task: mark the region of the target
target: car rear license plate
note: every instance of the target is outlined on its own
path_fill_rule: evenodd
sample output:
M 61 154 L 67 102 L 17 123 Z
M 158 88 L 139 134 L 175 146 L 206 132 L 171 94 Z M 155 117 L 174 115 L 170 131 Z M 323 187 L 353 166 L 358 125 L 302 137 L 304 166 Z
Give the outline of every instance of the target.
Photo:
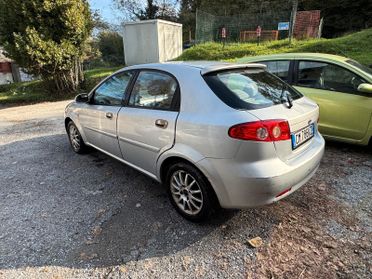
M 298 131 L 291 134 L 292 148 L 293 150 L 297 148 L 309 140 L 314 136 L 315 132 L 315 124 L 313 123 L 308 126 Z

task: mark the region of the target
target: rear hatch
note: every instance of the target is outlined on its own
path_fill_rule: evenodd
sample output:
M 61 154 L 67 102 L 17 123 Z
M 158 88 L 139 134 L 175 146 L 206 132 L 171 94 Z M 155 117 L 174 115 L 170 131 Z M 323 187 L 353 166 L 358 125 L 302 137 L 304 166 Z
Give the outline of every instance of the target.
M 274 141 L 276 152 L 279 158 L 285 161 L 289 160 L 305 150 L 310 146 L 314 136 L 317 131 L 317 127 L 316 127 L 319 114 L 319 108 L 315 103 L 304 97 L 297 100 L 293 101 L 293 106 L 290 108 L 282 103 L 271 107 L 248 111 L 261 120 L 272 119 L 283 119 L 288 121 L 291 135 L 291 139 L 282 141 Z
M 272 141 L 275 147 L 277 155 L 281 160 L 285 161 L 289 160 L 304 151 L 310 146 L 317 129 L 316 125 L 318 120 L 319 110 L 318 106 L 312 101 L 308 99 L 296 90 L 275 76 L 265 71 L 264 65 L 254 64 L 236 65 L 223 66 L 210 69 L 205 69 L 202 73 L 205 80 L 214 93 L 226 104 L 234 109 L 246 111 L 262 121 L 279 120 L 288 121 L 290 132 L 286 126 L 285 131 L 286 136 Z M 232 136 L 239 139 L 258 141 L 268 141 L 264 134 L 262 138 L 256 138 L 256 132 L 250 134 L 252 130 L 258 132 L 257 127 L 252 128 L 252 123 L 238 124 L 239 128 L 234 128 Z

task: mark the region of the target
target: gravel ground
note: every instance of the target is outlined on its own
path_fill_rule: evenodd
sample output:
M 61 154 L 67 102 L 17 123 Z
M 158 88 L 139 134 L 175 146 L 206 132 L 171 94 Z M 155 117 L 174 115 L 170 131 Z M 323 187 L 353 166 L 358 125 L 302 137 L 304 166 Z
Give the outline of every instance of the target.
M 172 208 L 162 187 L 142 174 L 96 151 L 80 157 L 71 151 L 63 126 L 63 109 L 67 102 L 57 102 L 20 107 L 0 108 L 0 278 L 232 278 L 372 278 L 372 213 L 372 155 L 368 148 L 331 143 L 327 144 L 325 155 L 318 172 L 304 187 L 283 201 L 266 207 L 239 211 L 222 210 L 215 219 L 205 224 L 193 224 L 182 219 Z M 256 248 L 251 248 L 247 241 L 256 236 L 263 238 L 263 246 Z

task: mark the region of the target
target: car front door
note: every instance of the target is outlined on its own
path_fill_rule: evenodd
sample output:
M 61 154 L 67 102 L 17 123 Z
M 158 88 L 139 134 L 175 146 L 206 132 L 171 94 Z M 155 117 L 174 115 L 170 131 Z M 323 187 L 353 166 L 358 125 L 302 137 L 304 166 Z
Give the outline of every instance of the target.
M 127 105 L 120 110 L 118 117 L 118 131 L 119 141 L 124 160 L 129 163 L 151 174 L 156 174 L 156 161 L 159 155 L 173 146 L 175 138 L 176 121 L 179 111 L 179 88 L 177 80 L 169 74 L 164 72 L 152 70 L 142 70 L 138 75 L 129 98 L 127 100 Z
M 298 61 L 296 68 L 296 80 L 293 85 L 303 94 L 317 102 L 320 108 L 320 117 L 319 128 L 322 134 L 329 136 L 342 139 L 361 140 L 366 133 L 371 116 L 371 107 L 372 97 L 357 91 L 359 85 L 365 81 L 360 77 L 354 73 L 338 65 L 324 62 L 312 61 Z
M 79 113 L 79 120 L 82 126 L 88 143 L 101 150 L 109 153 L 120 158 L 122 157 L 118 141 L 116 125 L 117 125 L 117 118 L 120 110 L 129 84 L 135 72 L 130 71 L 125 71 L 117 74 L 107 79 L 95 89 L 89 103 L 84 106 Z

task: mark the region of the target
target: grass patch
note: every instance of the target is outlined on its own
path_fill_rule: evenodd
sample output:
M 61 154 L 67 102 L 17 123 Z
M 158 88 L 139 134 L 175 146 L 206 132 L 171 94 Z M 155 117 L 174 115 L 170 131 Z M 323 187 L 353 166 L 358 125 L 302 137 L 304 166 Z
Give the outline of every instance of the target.
M 85 77 L 87 80 L 98 79 L 102 79 L 106 77 L 116 71 L 122 68 L 123 67 L 114 67 L 112 68 L 98 68 L 85 71 Z
M 113 68 L 99 68 L 85 71 L 85 80 L 81 85 L 81 92 L 90 92 L 97 84 L 99 82 L 106 77 L 110 75 L 121 68 L 123 67 L 115 67 Z
M 197 45 L 185 51 L 177 60 L 219 60 L 234 61 L 238 58 L 246 56 L 252 56 L 272 54 L 296 52 L 313 52 L 334 54 L 349 57 L 358 61 L 363 64 L 368 65 L 372 65 L 372 29 L 367 29 L 362 31 L 333 39 L 315 39 L 299 41 L 294 40 L 291 46 L 288 40 L 275 41 L 263 43 L 258 46 L 254 43 L 234 43 L 226 44 L 224 48 L 222 44 L 211 42 Z
M 44 82 L 40 80 L 34 80 L 36 81 L 14 83 L 5 85 L 0 85 L 0 105 L 9 104 L 30 104 L 40 102 L 53 101 L 64 100 L 69 99 L 74 97 L 77 93 L 61 95 L 54 94 L 49 90 Z M 88 92 L 101 80 L 105 77 L 111 74 L 120 68 L 117 67 L 115 68 L 101 68 L 97 69 L 89 70 L 85 72 L 85 80 L 81 86 L 81 92 Z

